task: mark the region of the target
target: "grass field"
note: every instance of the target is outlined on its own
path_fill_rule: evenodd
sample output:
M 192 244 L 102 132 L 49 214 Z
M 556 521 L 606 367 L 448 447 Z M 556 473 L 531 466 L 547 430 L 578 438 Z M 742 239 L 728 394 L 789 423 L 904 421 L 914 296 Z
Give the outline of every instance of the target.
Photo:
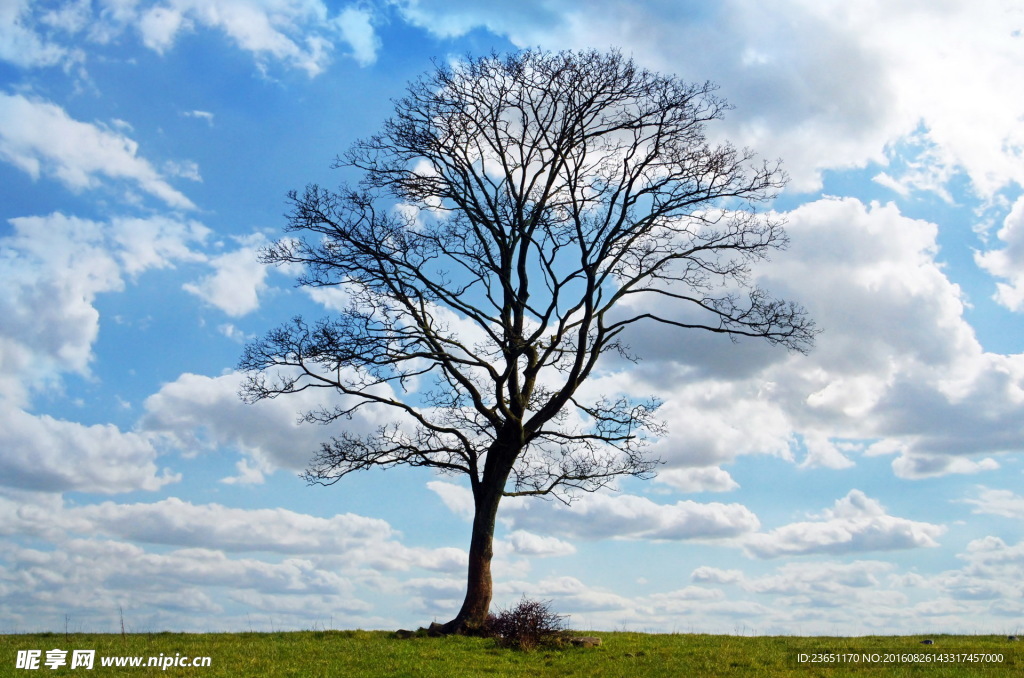
M 309 631 L 286 633 L 197 634 L 41 634 L 0 636 L 0 676 L 67 675 L 95 676 L 199 676 L 206 678 L 229 676 L 395 676 L 452 678 L 484 676 L 579 677 L 782 676 L 1010 676 L 1024 673 L 1024 643 L 1011 642 L 1001 636 L 933 636 L 933 645 L 921 645 L 922 637 L 749 637 L 685 634 L 595 633 L 604 643 L 598 648 L 541 649 L 530 653 L 497 648 L 492 640 L 462 637 L 401 639 L 388 632 L 344 631 Z M 169 663 L 180 657 L 210 657 L 209 667 L 145 667 L 146 659 L 163 655 Z M 70 668 L 72 650 L 95 650 L 94 669 Z M 102 667 L 101 660 L 122 656 L 142 656 L 143 667 Z M 39 649 L 39 669 L 16 669 L 18 652 Z M 47 650 L 66 650 L 67 665 L 54 669 L 46 666 Z M 821 661 L 798 661 L 801 654 Z

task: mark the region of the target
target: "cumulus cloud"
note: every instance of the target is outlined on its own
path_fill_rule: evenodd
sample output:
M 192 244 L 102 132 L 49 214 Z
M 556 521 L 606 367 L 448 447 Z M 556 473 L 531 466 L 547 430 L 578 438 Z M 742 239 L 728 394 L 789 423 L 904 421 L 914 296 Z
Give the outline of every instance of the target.
M 801 464 L 802 467 L 821 467 L 835 469 L 843 469 L 852 467 L 855 463 L 846 456 L 845 451 L 854 451 L 860 449 L 855 445 L 836 443 L 827 436 L 819 432 L 813 432 L 805 435 L 803 441 L 807 451 L 806 457 Z
M 980 352 L 972 330 L 963 318 L 964 306 L 960 289 L 949 280 L 936 260 L 938 227 L 930 222 L 904 217 L 893 204 L 864 204 L 853 198 L 816 200 L 786 214 L 791 246 L 764 270 L 761 283 L 805 304 L 823 330 L 811 359 L 842 377 L 856 378 L 866 373 L 889 377 L 883 370 L 895 360 L 933 366 L 950 364 L 960 355 Z M 845 391 L 850 394 L 838 401 L 829 393 L 814 394 L 811 404 L 857 413 L 870 406 L 872 385 L 851 383 L 847 389 L 842 382 L 833 386 L 837 395 Z
M 776 600 L 792 612 L 779 614 L 777 609 L 775 618 L 780 621 L 788 618 L 788 624 L 819 621 L 834 624 L 870 626 L 880 617 L 889 625 L 905 614 L 911 599 L 905 592 L 892 585 L 891 574 L 897 569 L 891 562 L 857 560 L 852 562 L 827 561 L 810 563 L 802 562 L 788 562 L 771 573 L 743 579 L 740 588 L 764 600 Z
M 999 462 L 991 458 L 984 458 L 978 461 L 960 457 L 936 454 L 925 454 L 914 452 L 905 452 L 892 462 L 894 474 L 898 477 L 908 479 L 920 479 L 955 474 L 967 475 L 996 470 L 1000 468 Z
M 363 66 L 374 63 L 380 44 L 373 27 L 371 12 L 353 3 L 331 18 L 327 5 L 318 0 L 167 0 L 152 5 L 129 2 L 108 3 L 93 9 L 88 2 L 71 3 L 60 10 L 34 12 L 26 0 L 15 0 L 0 7 L 0 57 L 23 67 L 46 66 L 82 60 L 82 50 L 66 47 L 61 40 L 80 36 L 93 43 L 108 43 L 129 29 L 137 33 L 144 46 L 161 54 L 171 51 L 182 34 L 206 29 L 218 32 L 240 49 L 253 55 L 262 70 L 271 62 L 278 62 L 305 72 L 311 77 L 321 74 L 329 65 L 336 42 L 347 45 L 356 61 Z
M 156 393 L 147 398 L 144 405 L 146 411 L 139 423 L 140 430 L 160 437 L 175 448 L 192 455 L 220 447 L 234 448 L 251 458 L 236 480 L 257 481 L 253 471 L 263 473 L 282 468 L 292 470 L 305 469 L 312 455 L 330 434 L 320 426 L 298 423 L 298 414 L 324 405 L 331 406 L 333 396 L 314 390 L 252 404 L 243 403 L 238 394 L 244 375 L 233 372 L 216 377 L 187 373 L 166 384 Z M 347 424 L 347 430 L 354 433 L 370 433 L 386 421 L 386 415 L 368 407 L 359 411 Z
M 999 537 L 988 536 L 980 539 L 973 540 L 967 545 L 966 552 L 959 556 L 968 563 L 964 570 L 965 574 L 976 576 L 988 576 L 1000 579 L 1006 579 L 1009 574 L 1020 586 L 1019 575 L 1019 566 L 1024 560 L 1024 542 L 1020 542 L 1015 545 L 1009 545 Z
M 743 580 L 743 588 L 756 593 L 813 594 L 834 594 L 848 591 L 852 589 L 866 589 L 881 586 L 883 576 L 895 571 L 894 564 L 878 561 L 858 561 L 848 563 L 830 562 L 801 563 L 793 562 L 783 565 L 772 574 L 749 578 Z M 834 604 L 841 604 L 841 600 L 835 597 Z
M 1024 542 L 1011 546 L 999 537 L 988 536 L 970 541 L 964 553 L 958 555 L 966 563 L 962 569 L 947 571 L 926 579 L 925 585 L 943 593 L 953 600 L 969 605 L 983 605 L 988 613 L 1002 616 L 1016 616 L 1020 606 L 1005 607 L 1003 603 L 1017 601 L 1024 595 L 1024 588 L 1019 575 L 1021 566 L 1024 561 Z
M 201 224 L 160 217 L 144 218 L 115 218 L 107 223 L 76 218 L 57 213 L 46 216 L 11 219 L 12 232 L 0 239 L 0 313 L 5 319 L 0 331 L 0 479 L 2 485 L 55 492 L 72 491 L 110 493 L 157 489 L 181 477 L 157 465 L 158 453 L 147 436 L 110 425 L 85 425 L 27 411 L 34 394 L 58 387 L 67 372 L 89 376 L 99 329 L 98 295 L 124 290 L 125 276 L 200 258 L 191 247 L 205 238 L 207 231 Z
M 98 534 L 134 542 L 230 553 L 268 553 L 326 558 L 336 556 L 344 559 L 346 569 L 374 568 L 380 571 L 395 571 L 416 568 L 447 572 L 464 568 L 466 553 L 458 549 L 409 547 L 401 543 L 401 536 L 384 520 L 347 513 L 324 518 L 282 509 L 241 509 L 215 504 L 195 504 L 172 497 L 152 503 L 120 504 L 111 502 L 81 507 L 65 508 L 55 522 L 65 524 L 78 533 Z
M 703 603 L 707 601 L 720 601 L 726 598 L 725 594 L 721 590 L 696 586 L 688 586 L 668 593 L 654 594 L 648 598 L 659 613 L 677 614 L 695 610 L 695 603 Z
M 765 454 L 797 462 L 806 467 L 851 468 L 859 455 L 894 454 L 893 472 L 900 477 L 913 478 L 992 471 L 1000 466 L 994 455 L 1016 451 L 1024 434 L 1024 356 L 985 353 L 967 319 L 964 295 L 939 262 L 938 227 L 933 222 L 905 217 L 894 204 L 865 204 L 853 198 L 827 198 L 808 203 L 785 214 L 791 241 L 789 249 L 756 270 L 757 282 L 782 297 L 803 303 L 822 331 L 810 356 L 793 356 L 760 344 L 650 327 L 623 337 L 643 361 L 595 382 L 595 387 L 626 393 L 651 393 L 665 401 L 659 413 L 669 432 L 651 451 L 667 463 L 661 477 L 681 480 L 680 490 L 692 486 L 693 469 L 713 469 L 748 454 Z
M 372 616 L 373 607 L 359 593 L 373 591 L 375 595 L 401 595 L 407 587 L 390 573 L 425 570 L 446 575 L 465 572 L 466 552 L 455 548 L 408 547 L 385 520 L 349 514 L 321 517 L 280 509 L 238 509 L 215 504 L 196 504 L 171 497 L 153 503 L 72 505 L 53 494 L 0 489 L 0 535 L 47 539 L 58 548 L 40 550 L 15 546 L 0 555 L 0 590 L 17 575 L 20 597 L 7 608 L 8 619 L 20 626 L 40 624 L 59 607 L 76 617 L 121 604 L 128 619 L 154 614 L 175 628 L 196 628 L 188 619 L 196 614 L 215 615 L 228 626 L 241 617 L 243 627 L 252 625 L 245 615 L 259 609 L 275 615 L 278 627 L 308 628 L 311 613 L 334 617 L 343 626 L 393 626 L 396 621 Z
M 326 8 L 318 2 L 291 1 L 268 3 L 256 0 L 202 2 L 198 3 L 191 0 L 169 0 L 166 4 L 153 7 L 143 12 L 139 19 L 138 28 L 146 45 L 158 51 L 165 51 L 172 46 L 179 32 L 198 26 L 220 30 L 239 47 L 254 54 L 259 59 L 272 58 L 306 71 L 311 77 L 322 72 L 329 59 L 329 42 L 314 30 L 325 21 Z M 304 36 L 302 28 L 312 29 Z
M 99 331 L 99 314 L 93 303 L 97 295 L 123 289 L 124 283 L 117 260 L 104 248 L 105 238 L 100 224 L 56 214 L 47 217 L 12 219 L 14 233 L 0 241 L 5 266 L 0 271 L 0 285 L 4 290 L 0 303 L 5 321 L 0 332 L 0 364 L 2 368 L 2 394 L 17 404 L 25 402 L 28 390 L 54 380 L 63 372 L 86 373 L 92 357 L 92 347 Z
M 60 551 L 43 551 L 16 547 L 4 557 L 7 567 L 0 563 L 0 579 L 16 570 L 21 573 L 23 597 L 34 602 L 35 609 L 50 612 L 59 606 L 74 615 L 106 609 L 111 605 L 122 605 L 123 614 L 129 619 L 156 608 L 180 620 L 196 615 L 224 614 L 227 602 L 223 593 L 250 602 L 255 598 L 269 602 L 262 609 L 308 618 L 310 609 L 321 609 L 333 601 L 339 612 L 364 610 L 369 606 L 359 599 L 353 583 L 340 574 L 326 570 L 309 560 L 292 558 L 273 563 L 251 558 L 230 558 L 221 552 L 204 549 L 179 549 L 164 553 L 153 553 L 133 544 L 97 539 L 76 539 L 68 541 Z M 299 609 L 292 609 L 280 597 L 300 597 Z M 34 620 L 34 615 L 19 607 L 14 616 Z
M 596 493 L 582 496 L 569 507 L 561 503 L 515 498 L 504 501 L 499 518 L 514 529 L 569 538 L 590 539 L 614 538 L 663 540 L 712 539 L 735 537 L 759 529 L 759 520 L 750 510 L 739 504 L 705 503 L 682 501 L 669 505 L 656 503 L 644 497 L 622 494 Z M 433 481 L 427 486 L 440 496 L 449 508 L 460 515 L 471 515 L 472 499 L 469 489 L 448 482 Z
M 938 546 L 936 539 L 946 532 L 946 526 L 909 520 L 888 515 L 880 503 L 858 490 L 853 490 L 843 498 L 837 500 L 833 508 L 825 511 L 820 520 L 794 523 L 763 533 L 750 536 L 744 546 L 745 553 L 754 557 L 763 558 L 821 553 L 844 554 L 874 551 L 886 551 Z
M 239 317 L 252 312 L 259 308 L 260 296 L 267 288 L 266 280 L 268 268 L 258 260 L 258 250 L 267 244 L 266 238 L 261 234 L 253 234 L 246 237 L 236 239 L 240 245 L 237 249 L 211 258 L 208 264 L 214 269 L 213 273 L 196 282 L 183 284 L 183 289 L 197 296 L 232 317 Z
M 69 513 L 78 521 L 87 521 L 93 530 L 104 534 L 138 542 L 239 552 L 266 552 L 296 554 L 342 554 L 367 546 L 367 542 L 387 542 L 396 536 L 384 520 L 346 514 L 324 519 L 283 509 L 237 509 L 216 504 L 196 505 L 173 497 L 151 503 L 121 504 L 109 502 L 72 509 Z
M 209 231 L 197 222 L 155 217 L 147 219 L 115 218 L 108 224 L 55 213 L 47 216 L 11 219 L 12 233 L 0 239 L 0 312 L 6 320 L 0 330 L 0 396 L 22 406 L 31 391 L 55 382 L 63 372 L 88 374 L 94 344 L 99 333 L 99 312 L 94 303 L 100 294 L 123 291 L 125 274 L 136 276 L 147 270 L 169 267 L 180 261 L 195 261 L 201 257 L 192 247 L 204 239 Z
M 766 269 L 764 284 L 801 298 L 824 331 L 813 354 L 798 367 L 804 420 L 817 419 L 833 437 L 838 432 L 851 438 L 892 437 L 900 442 L 889 449 L 903 453 L 893 468 L 907 477 L 992 469 L 993 461 L 961 462 L 954 458 L 1014 449 L 1021 436 L 1021 408 L 1024 403 L 1024 364 L 1021 357 L 984 353 L 964 315 L 965 306 L 961 289 L 950 281 L 937 260 L 937 226 L 928 222 L 906 218 L 893 205 L 865 205 L 852 199 L 812 202 L 788 214 L 792 245 L 785 257 Z M 946 463 L 922 464 L 925 458 L 947 457 Z M 815 280 L 814 286 L 800 285 L 803 280 Z
M 576 547 L 570 543 L 558 539 L 554 537 L 545 537 L 522 530 L 516 530 L 509 534 L 504 541 L 508 543 L 516 554 L 531 556 L 561 556 L 576 553 Z
M 974 254 L 977 264 L 995 277 L 1006 281 L 997 283 L 994 297 L 1000 304 L 1013 311 L 1020 312 L 1024 311 L 1024 197 L 1018 198 L 997 234 L 998 239 L 1006 245 L 1001 249 L 992 249 Z
M 475 508 L 471 491 L 464 487 L 450 482 L 442 481 L 430 481 L 425 486 L 439 496 L 448 510 L 466 520 L 472 520 Z M 508 505 L 507 500 L 502 506 Z
M 628 609 L 633 607 L 633 601 L 626 597 L 597 587 L 587 585 L 579 579 L 572 576 L 556 576 L 534 581 L 511 580 L 495 586 L 495 597 L 498 604 L 514 605 L 514 601 L 524 596 L 528 598 L 555 601 L 552 607 L 562 613 L 575 614 L 588 614 L 603 611 Z
M 734 584 L 743 581 L 744 575 L 742 571 L 733 569 L 728 570 L 707 566 L 702 566 L 695 569 L 691 574 L 692 581 L 699 583 L 722 584 Z
M 552 49 L 617 46 L 646 66 L 698 81 L 710 79 L 723 85 L 722 92 L 736 107 L 721 128 L 722 134 L 771 158 L 783 157 L 793 177 L 792 187 L 800 191 L 819 187 L 821 170 L 887 162 L 898 141 L 916 136 L 936 151 L 947 165 L 963 168 L 980 195 L 991 196 L 1011 182 L 1024 183 L 1020 151 L 1024 130 L 1018 118 L 1015 84 L 1021 77 L 1021 42 L 1018 38 L 1024 19 L 1000 0 L 922 4 L 910 1 L 854 7 L 806 0 L 792 0 L 769 6 L 750 0 L 730 0 L 707 7 L 661 0 L 640 5 L 604 0 L 588 4 L 585 10 L 567 0 L 518 2 L 513 10 L 487 4 L 408 0 L 399 6 L 407 20 L 440 36 L 462 35 L 479 26 L 507 37 L 521 47 L 539 45 Z M 905 174 L 890 177 L 891 182 L 910 190 L 934 188 L 914 166 L 912 157 Z M 985 102 L 964 115 L 965 102 Z
M 740 487 L 727 471 L 717 467 L 706 467 L 704 468 L 692 468 L 672 469 L 659 473 L 656 477 L 657 481 L 668 485 L 681 492 L 723 492 L 735 490 Z
M 0 93 L 0 157 L 35 178 L 45 175 L 56 179 L 75 192 L 100 186 L 100 176 L 110 180 L 127 180 L 172 208 L 193 209 L 194 205 L 185 195 L 172 187 L 150 162 L 138 156 L 138 142 L 111 129 L 73 119 L 61 107 L 49 102 L 16 94 Z
M 1024 496 L 1020 496 L 1009 490 L 997 489 L 980 486 L 977 491 L 977 497 L 961 500 L 965 503 L 974 506 L 972 512 L 978 514 L 991 514 L 1016 519 L 1024 518 Z
M 1012 546 L 993 536 L 971 542 L 960 556 L 966 565 L 928 577 L 889 561 L 857 559 L 848 561 L 815 557 L 808 560 L 783 562 L 771 570 L 759 565 L 753 572 L 702 565 L 691 573 L 692 585 L 615 599 L 615 594 L 571 578 L 560 587 L 567 592 L 592 590 L 607 598 L 609 606 L 582 612 L 588 626 L 691 631 L 737 633 L 742 628 L 754 633 L 808 634 L 827 625 L 831 634 L 852 635 L 901 632 L 918 633 L 925 618 L 930 628 L 955 630 L 967 623 L 994 633 L 1015 631 L 1012 626 L 1004 629 L 1002 619 L 1013 620 L 1022 607 L 1015 603 L 1023 593 L 1019 578 L 1021 545 Z M 548 597 L 558 598 L 557 588 L 550 585 Z
M 0 402 L 0 485 L 16 488 L 54 492 L 77 491 L 100 493 L 114 493 L 141 490 L 155 490 L 167 484 L 180 480 L 181 476 L 156 466 L 157 451 L 145 437 L 135 433 L 124 432 L 112 425 L 98 425 L 88 426 L 43 415 L 33 415 Z

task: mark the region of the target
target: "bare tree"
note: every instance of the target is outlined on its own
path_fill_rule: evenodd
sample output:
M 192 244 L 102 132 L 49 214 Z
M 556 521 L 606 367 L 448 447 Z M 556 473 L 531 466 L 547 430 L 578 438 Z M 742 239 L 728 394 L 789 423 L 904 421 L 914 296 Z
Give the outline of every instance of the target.
M 445 630 L 470 633 L 486 619 L 492 595 L 490 566 L 497 509 L 503 496 L 547 495 L 570 501 L 576 493 L 596 491 L 622 476 L 650 477 L 657 461 L 644 454 L 644 443 L 662 430 L 654 416 L 658 403 L 625 395 L 584 398 L 580 388 L 610 350 L 627 355 L 623 332 L 638 322 L 758 338 L 799 351 L 807 350 L 816 332 L 802 309 L 750 285 L 750 264 L 786 243 L 780 222 L 754 209 L 781 189 L 786 179 L 777 164 L 755 162 L 750 152 L 706 142 L 705 127 L 728 108 L 710 84 L 695 85 L 642 69 L 617 53 L 525 51 L 438 66 L 411 84 L 380 133 L 355 144 L 336 164 L 362 171 L 360 185 L 331 191 L 313 185 L 289 195 L 288 236 L 262 252 L 265 263 L 303 265 L 299 286 L 340 287 L 350 303 L 344 313 L 309 324 L 299 316 L 247 347 L 239 367 L 249 373 L 242 395 L 251 402 L 316 387 L 344 394 L 343 404 L 305 413 L 306 421 L 332 425 L 368 405 L 391 410 L 394 422 L 365 437 L 342 431 L 323 444 L 305 474 L 310 483 L 331 484 L 353 471 L 397 465 L 423 466 L 468 478 L 475 504 L 464 605 Z

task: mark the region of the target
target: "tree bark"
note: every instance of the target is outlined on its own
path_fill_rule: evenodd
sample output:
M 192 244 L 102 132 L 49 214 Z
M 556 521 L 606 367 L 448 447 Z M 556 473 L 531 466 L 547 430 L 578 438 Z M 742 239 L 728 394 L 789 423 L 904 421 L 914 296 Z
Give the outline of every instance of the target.
M 497 512 L 513 462 L 518 456 L 518 451 L 511 453 L 509 449 L 516 445 L 503 445 L 499 439 L 490 449 L 483 479 L 474 489 L 474 500 L 475 508 L 469 554 L 466 595 L 462 607 L 456 617 L 444 625 L 444 632 L 450 634 L 476 635 L 482 633 L 488 616 L 493 592 L 491 565 L 493 554 L 493 542 Z
M 493 540 L 497 510 L 502 494 L 502 488 L 495 489 L 485 488 L 481 497 L 477 498 L 469 554 L 466 595 L 462 607 L 456 617 L 444 626 L 445 633 L 453 633 L 474 635 L 482 631 L 488 615 L 493 592 L 491 569 L 491 562 L 493 555 Z

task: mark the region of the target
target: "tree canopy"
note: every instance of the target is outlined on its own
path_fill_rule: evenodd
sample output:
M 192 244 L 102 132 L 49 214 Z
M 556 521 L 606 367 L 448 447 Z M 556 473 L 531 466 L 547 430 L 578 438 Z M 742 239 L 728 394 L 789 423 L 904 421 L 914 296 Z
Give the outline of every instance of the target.
M 466 630 L 486 617 L 491 592 L 489 567 L 495 517 L 501 496 L 548 495 L 570 501 L 576 492 L 598 490 L 621 476 L 648 477 L 658 462 L 645 454 L 645 442 L 662 432 L 656 401 L 625 393 L 595 394 L 581 386 L 598 371 L 602 356 L 612 351 L 632 359 L 623 332 L 639 323 L 757 338 L 797 351 L 808 350 L 816 330 L 802 309 L 751 284 L 751 265 L 787 243 L 782 223 L 757 207 L 773 198 L 786 182 L 778 163 L 757 161 L 752 152 L 706 141 L 706 126 L 728 110 L 710 83 L 694 84 L 645 70 L 618 53 L 523 51 L 504 56 L 494 54 L 436 67 L 411 84 L 378 134 L 356 143 L 336 163 L 361 172 L 360 184 L 329 190 L 313 185 L 289 194 L 288 236 L 263 251 L 266 264 L 300 264 L 299 286 L 341 288 L 348 304 L 341 313 L 311 322 L 298 316 L 247 346 L 240 365 L 249 375 L 242 394 L 251 401 L 324 387 L 342 398 L 305 414 L 306 421 L 328 424 L 336 431 L 314 457 L 305 476 L 313 483 L 331 484 L 352 471 L 405 464 L 466 476 L 476 503 L 466 603 L 448 630 Z M 343 421 L 367 406 L 391 412 L 390 421 L 368 436 L 346 431 Z

